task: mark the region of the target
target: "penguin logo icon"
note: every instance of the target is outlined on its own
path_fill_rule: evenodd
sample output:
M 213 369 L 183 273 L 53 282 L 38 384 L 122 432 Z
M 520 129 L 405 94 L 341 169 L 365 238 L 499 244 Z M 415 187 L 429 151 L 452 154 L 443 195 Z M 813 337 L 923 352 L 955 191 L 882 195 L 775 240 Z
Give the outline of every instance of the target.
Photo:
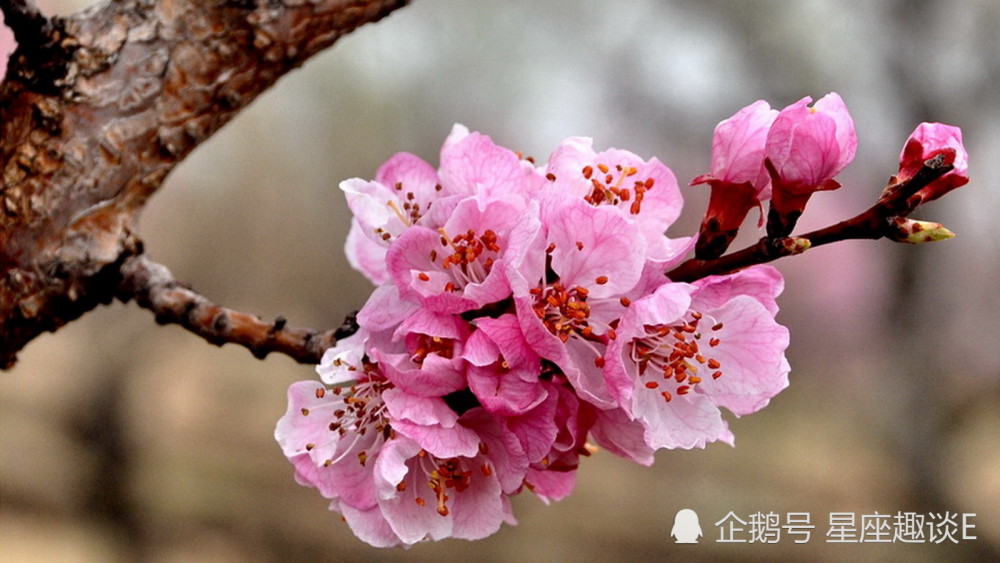
M 690 509 L 682 509 L 677 512 L 672 530 L 670 535 L 675 538 L 675 543 L 698 543 L 698 538 L 703 535 L 699 522 L 697 513 Z

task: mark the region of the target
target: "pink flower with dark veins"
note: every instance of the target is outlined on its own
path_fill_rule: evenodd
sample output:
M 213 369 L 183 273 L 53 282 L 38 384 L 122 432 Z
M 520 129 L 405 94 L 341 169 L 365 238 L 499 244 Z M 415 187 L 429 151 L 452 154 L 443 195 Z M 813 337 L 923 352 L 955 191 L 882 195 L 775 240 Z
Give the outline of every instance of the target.
M 838 189 L 841 185 L 833 179 L 855 158 L 857 139 L 853 121 L 841 97 L 835 93 L 829 93 L 810 107 L 811 97 L 806 97 L 780 111 L 769 130 L 765 147 L 765 163 L 772 182 L 771 210 L 768 219 L 768 234 L 773 238 L 788 236 L 812 194 L 817 191 Z
M 968 183 L 968 154 L 963 144 L 961 128 L 939 123 L 924 122 L 917 126 L 906 142 L 900 156 L 900 166 L 896 181 L 901 182 L 909 180 L 922 168 L 924 162 L 939 155 L 943 155 L 945 164 L 951 164 L 954 168 L 917 192 L 916 196 L 921 204 L 932 201 L 951 191 Z
M 733 437 L 721 415 L 720 406 L 739 416 L 759 410 L 787 384 L 788 364 L 783 355 L 788 343 L 788 331 L 774 321 L 774 297 L 780 290 L 780 277 L 773 279 L 773 271 L 708 278 L 695 285 L 666 283 L 650 295 L 631 304 L 607 350 L 607 374 L 609 386 L 623 409 L 644 426 L 646 444 L 652 449 L 704 447 L 706 443 L 719 440 L 732 443 Z
M 491 200 L 476 196 L 464 199 L 456 206 L 451 217 L 439 228 L 435 230 L 421 226 L 412 227 L 396 240 L 387 253 L 386 261 L 390 276 L 399 288 L 403 297 L 439 313 L 455 314 L 479 308 L 510 296 L 510 288 L 503 265 L 511 231 L 523 216 L 524 210 L 514 203 L 504 200 Z
M 556 364 L 582 399 L 604 408 L 610 408 L 615 404 L 603 380 L 603 349 L 612 329 L 611 324 L 622 312 L 621 296 L 632 289 L 641 278 L 645 256 L 645 243 L 637 224 L 630 221 L 614 208 L 596 207 L 582 200 L 557 201 L 553 198 L 544 202 L 540 212 L 541 222 L 533 236 L 517 237 L 525 245 L 511 251 L 514 256 L 509 260 L 508 271 L 517 313 L 525 339 L 538 355 Z
M 418 157 L 408 153 L 398 153 L 380 167 L 373 182 L 356 178 L 345 181 L 340 184 L 353 215 L 347 250 L 350 263 L 378 285 L 389 279 L 384 265 L 385 250 L 409 227 L 419 225 L 435 230 L 443 226 L 458 203 L 466 197 L 477 195 L 493 200 L 505 200 L 522 206 L 541 185 L 544 179 L 530 161 L 523 160 L 514 152 L 494 144 L 488 136 L 470 132 L 464 126 L 456 125 L 442 148 L 440 169 L 436 172 L 433 167 Z
M 390 386 L 372 366 L 352 372 L 359 380 L 349 387 L 336 386 L 330 389 L 317 382 L 303 381 L 292 384 L 288 391 L 288 409 L 276 426 L 275 437 L 295 469 L 296 481 L 303 485 L 317 488 L 323 496 L 331 500 L 331 509 L 340 511 L 357 534 L 374 545 L 379 545 L 377 538 L 367 538 L 355 528 L 355 521 L 342 509 L 346 507 L 363 512 L 377 507 L 377 499 L 373 477 L 373 463 L 392 434 L 382 399 L 382 391 Z M 394 545 L 383 540 L 380 545 Z
M 551 155 L 546 171 L 545 191 L 553 193 L 560 199 L 577 197 L 596 207 L 603 206 L 618 209 L 626 218 L 637 223 L 646 242 L 647 254 L 651 259 L 666 259 L 674 254 L 683 241 L 669 239 L 664 234 L 679 216 L 683 202 L 676 178 L 672 171 L 655 157 L 647 161 L 628 151 L 613 148 L 597 153 L 592 149 L 592 139 L 584 137 L 572 137 L 562 142 Z
M 505 314 L 495 318 L 488 317 L 477 319 L 476 330 L 468 340 L 462 357 L 470 364 L 467 373 L 469 388 L 483 407 L 495 415 L 507 417 L 521 415 L 533 409 L 546 399 L 548 394 L 541 378 L 541 358 L 528 344 L 523 335 L 517 317 L 511 314 Z
M 402 544 L 411 545 L 420 541 L 448 538 L 479 539 L 495 533 L 503 522 L 515 523 L 511 511 L 508 496 L 519 490 L 527 468 L 527 461 L 516 438 L 481 409 L 473 409 L 462 415 L 462 425 L 481 438 L 475 452 L 465 456 L 438 456 L 430 453 L 413 440 L 400 436 L 387 442 L 375 464 L 374 478 L 381 515 Z

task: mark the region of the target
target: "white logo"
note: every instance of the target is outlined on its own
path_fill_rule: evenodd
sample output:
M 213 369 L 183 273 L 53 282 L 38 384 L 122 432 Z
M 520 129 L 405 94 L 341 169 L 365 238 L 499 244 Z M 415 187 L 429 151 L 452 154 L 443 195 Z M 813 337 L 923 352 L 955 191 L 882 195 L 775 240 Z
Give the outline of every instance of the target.
M 703 535 L 699 522 L 697 513 L 690 509 L 680 509 L 675 516 L 675 521 L 670 535 L 675 538 L 675 543 L 698 543 L 698 538 Z

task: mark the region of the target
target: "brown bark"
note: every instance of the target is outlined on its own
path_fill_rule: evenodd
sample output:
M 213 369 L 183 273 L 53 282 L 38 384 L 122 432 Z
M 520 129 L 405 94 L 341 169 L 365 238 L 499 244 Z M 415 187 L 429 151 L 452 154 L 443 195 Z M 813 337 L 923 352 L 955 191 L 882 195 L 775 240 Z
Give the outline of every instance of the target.
M 363 23 L 376 21 L 405 4 L 407 0 L 126 0 L 104 3 L 67 18 L 45 18 L 26 0 L 2 0 L 6 20 L 20 43 L 10 62 L 7 79 L 0 85 L 0 190 L 0 367 L 12 367 L 21 348 L 44 331 L 52 331 L 112 298 L 137 298 L 141 304 L 168 303 L 179 295 L 155 291 L 180 287 L 172 279 L 139 275 L 160 268 L 142 258 L 142 245 L 135 228 L 137 216 L 174 166 L 282 76 Z M 183 309 L 180 318 L 158 311 L 159 320 L 181 322 L 201 317 Z M 268 348 L 250 336 L 250 348 L 260 355 L 271 349 L 288 352 L 286 345 Z M 207 303 L 187 289 L 195 311 Z M 164 281 L 159 286 L 136 284 L 139 279 Z M 237 325 L 253 332 L 261 328 L 250 321 Z M 315 350 L 298 357 L 301 361 L 316 361 Z M 268 342 L 282 341 L 274 335 L 274 323 L 264 323 L 273 330 Z M 329 331 L 323 342 L 332 343 Z

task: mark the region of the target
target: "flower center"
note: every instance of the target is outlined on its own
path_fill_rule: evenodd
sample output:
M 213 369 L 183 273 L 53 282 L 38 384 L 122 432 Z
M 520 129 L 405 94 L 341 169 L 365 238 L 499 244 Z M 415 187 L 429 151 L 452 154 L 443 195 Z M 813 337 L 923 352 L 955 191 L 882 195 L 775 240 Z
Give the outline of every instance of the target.
M 415 364 L 422 365 L 427 356 L 431 354 L 435 354 L 446 359 L 453 359 L 455 351 L 455 340 L 450 338 L 446 338 L 418 333 L 410 344 L 411 359 Z
M 421 450 L 416 457 L 417 471 L 409 472 L 417 479 L 421 479 L 417 475 L 425 476 L 427 485 L 433 493 L 436 504 L 436 511 L 442 516 L 447 516 L 451 513 L 446 503 L 451 497 L 449 493 L 458 494 L 469 488 L 476 470 L 468 467 L 473 460 L 464 458 L 451 458 L 443 460 L 429 454 L 425 450 Z M 486 477 L 492 475 L 492 467 L 484 462 L 479 468 L 479 472 Z M 420 506 L 426 506 L 427 500 L 417 492 L 414 498 L 415 503 Z M 405 491 L 407 487 L 407 480 L 403 479 L 396 487 L 399 492 Z M 486 445 L 481 445 L 479 449 L 484 450 Z
M 582 169 L 583 176 L 591 182 L 591 192 L 583 198 L 596 207 L 601 204 L 616 205 L 631 201 L 629 212 L 634 215 L 639 214 L 645 193 L 653 187 L 655 182 L 653 178 L 648 178 L 644 180 L 626 180 L 636 175 L 638 171 L 635 167 L 616 165 L 612 168 L 605 164 L 599 163 L 595 167 L 588 165 Z
M 703 368 L 711 373 L 713 380 L 722 376 L 721 365 L 719 361 L 706 355 L 702 348 L 706 343 L 709 349 L 717 347 L 722 341 L 715 336 L 706 339 L 698 326 L 707 320 L 700 312 L 691 311 L 683 322 L 671 325 L 648 325 L 644 327 L 646 335 L 631 342 L 630 357 L 638 367 L 638 375 L 645 388 L 658 391 L 667 403 L 676 395 L 686 395 L 703 380 L 698 371 Z M 719 322 L 712 325 L 710 330 L 715 333 L 723 328 L 723 323 Z
M 493 230 L 487 229 L 480 236 L 472 229 L 450 238 L 442 227 L 439 231 L 441 238 L 441 245 L 451 250 L 451 253 L 440 253 L 436 250 L 430 250 L 430 260 L 435 263 L 440 259 L 441 268 L 451 274 L 451 280 L 445 284 L 444 291 L 449 292 L 457 292 L 469 284 L 474 283 L 480 283 L 485 280 L 491 271 L 496 258 L 500 251 L 497 234 Z
M 588 338 L 592 336 L 593 328 L 588 321 L 590 314 L 590 307 L 586 302 L 588 295 L 588 290 L 580 285 L 567 289 L 557 281 L 549 285 L 533 288 L 529 291 L 535 298 L 533 309 L 536 315 L 550 332 L 565 343 L 571 335 L 575 334 Z
M 342 407 L 333 411 L 333 418 L 328 426 L 329 432 L 336 432 L 341 439 L 350 432 L 352 435 L 350 444 L 343 448 L 336 448 L 341 452 L 339 456 L 324 461 L 324 467 L 338 462 L 359 445 L 363 444 L 362 440 L 371 429 L 375 438 L 369 437 L 368 442 L 373 442 L 368 449 L 376 449 L 381 442 L 395 435 L 390 425 L 382 395 L 385 390 L 392 388 L 393 384 L 386 379 L 377 366 L 365 361 L 361 370 L 352 365 L 347 368 L 352 371 L 360 371 L 365 374 L 349 387 L 335 386 L 328 390 L 321 387 L 316 389 L 316 398 L 321 399 L 330 392 L 341 401 Z M 364 448 L 357 452 L 359 464 L 365 465 L 368 455 Z M 302 415 L 309 415 L 308 409 L 302 409 Z M 306 450 L 311 450 L 314 445 L 308 444 Z

